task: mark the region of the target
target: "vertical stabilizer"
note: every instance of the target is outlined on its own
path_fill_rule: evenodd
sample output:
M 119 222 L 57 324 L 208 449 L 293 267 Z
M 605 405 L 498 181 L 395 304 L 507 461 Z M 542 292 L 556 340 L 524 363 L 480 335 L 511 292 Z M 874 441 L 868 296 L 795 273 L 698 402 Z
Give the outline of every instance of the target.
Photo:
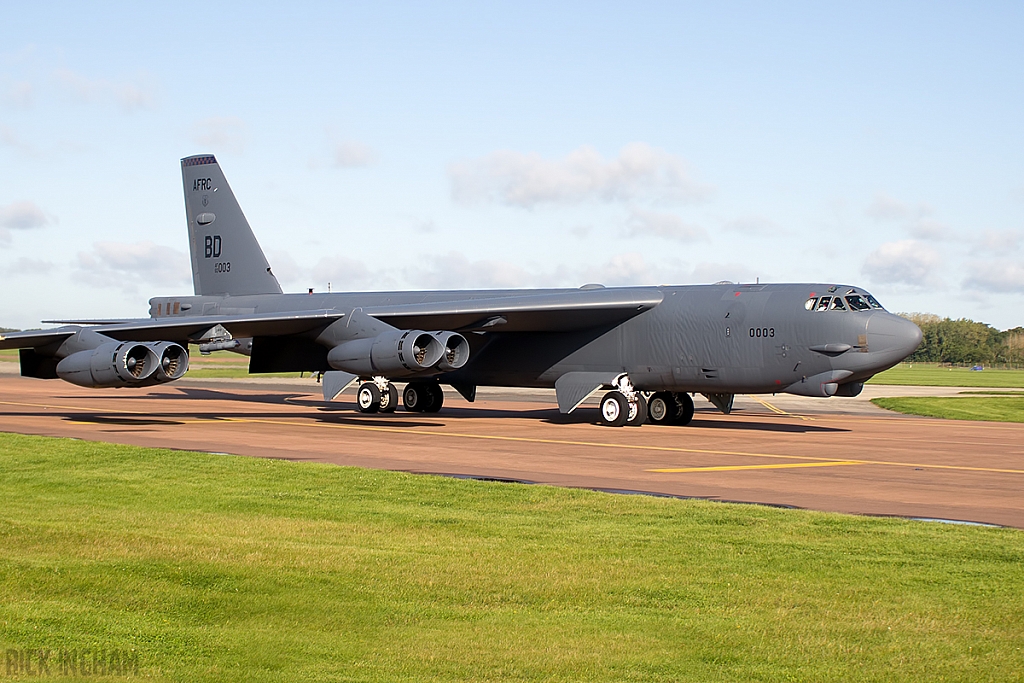
M 213 155 L 200 155 L 185 158 L 181 161 L 195 295 L 244 295 L 282 293 L 281 288 L 267 260 Z

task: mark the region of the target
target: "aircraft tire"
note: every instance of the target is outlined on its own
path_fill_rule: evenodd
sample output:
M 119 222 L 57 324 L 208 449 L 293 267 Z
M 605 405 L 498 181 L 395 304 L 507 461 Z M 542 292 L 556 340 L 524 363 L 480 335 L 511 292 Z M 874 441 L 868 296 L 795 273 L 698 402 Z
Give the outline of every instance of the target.
M 423 385 L 427 388 L 429 399 L 428 403 L 424 407 L 424 412 L 434 413 L 438 412 L 442 408 L 444 400 L 444 395 L 440 384 L 434 382 Z
M 423 412 L 430 399 L 426 384 L 422 382 L 410 382 L 406 386 L 403 392 L 403 405 L 406 411 L 413 412 Z
M 630 416 L 627 420 L 627 426 L 641 426 L 648 421 L 649 411 L 648 402 L 642 395 L 638 395 L 636 404 L 630 406 Z
M 617 390 L 614 390 L 607 393 L 602 399 L 600 405 L 600 410 L 601 422 L 607 426 L 621 427 L 626 424 L 629 416 L 629 403 L 625 395 Z
M 653 424 L 662 425 L 666 425 L 673 424 L 679 413 L 679 405 L 674 395 L 670 392 L 665 391 L 653 394 L 648 404 L 649 421 Z
M 389 383 L 387 391 L 381 393 L 381 404 L 379 412 L 384 413 L 392 413 L 396 410 L 399 400 L 399 396 L 397 388 L 394 384 Z
M 361 384 L 357 392 L 357 407 L 360 412 L 367 413 L 376 413 L 380 409 L 381 403 L 381 393 L 375 384 L 371 382 L 366 382 Z
M 682 392 L 674 394 L 678 409 L 678 413 L 673 423 L 680 426 L 686 426 L 691 422 L 694 415 L 694 404 L 692 399 L 688 393 Z

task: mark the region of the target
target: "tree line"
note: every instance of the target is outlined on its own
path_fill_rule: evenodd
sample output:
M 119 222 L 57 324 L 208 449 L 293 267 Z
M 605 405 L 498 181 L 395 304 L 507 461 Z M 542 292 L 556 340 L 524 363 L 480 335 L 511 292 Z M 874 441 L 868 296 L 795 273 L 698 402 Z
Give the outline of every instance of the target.
M 1024 365 L 1024 326 L 1002 331 L 987 324 L 963 318 L 959 319 L 941 318 L 935 314 L 917 313 L 903 313 L 899 315 L 912 321 L 922 329 L 923 337 L 921 345 L 907 360 L 911 362 L 932 362 L 958 364 L 1003 364 Z

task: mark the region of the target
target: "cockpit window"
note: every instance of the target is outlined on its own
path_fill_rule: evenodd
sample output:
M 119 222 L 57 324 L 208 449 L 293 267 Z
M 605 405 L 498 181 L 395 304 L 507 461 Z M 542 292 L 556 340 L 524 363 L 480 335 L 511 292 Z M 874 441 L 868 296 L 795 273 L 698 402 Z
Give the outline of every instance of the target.
M 870 304 L 865 301 L 860 295 L 852 295 L 844 297 L 851 310 L 855 311 L 868 310 L 871 308 Z
M 865 298 L 870 306 L 874 309 L 884 309 L 881 305 L 873 296 L 869 294 L 865 294 Z
M 809 310 L 814 310 L 817 302 L 817 297 L 810 297 L 805 303 L 805 309 L 811 311 Z
M 830 310 L 846 310 L 846 307 L 841 297 L 837 296 L 833 298 L 831 305 Z
M 822 296 L 819 300 L 816 310 L 821 311 L 829 310 L 828 309 L 831 297 L 827 296 Z

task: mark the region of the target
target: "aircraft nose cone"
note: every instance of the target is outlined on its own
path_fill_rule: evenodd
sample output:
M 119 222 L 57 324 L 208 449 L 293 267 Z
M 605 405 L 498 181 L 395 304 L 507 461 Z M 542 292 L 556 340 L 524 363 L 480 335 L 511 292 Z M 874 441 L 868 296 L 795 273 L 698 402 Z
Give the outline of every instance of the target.
M 884 356 L 887 362 L 897 362 L 904 359 L 915 351 L 921 342 L 922 338 L 922 332 L 918 326 L 912 322 L 901 317 L 887 313 L 877 312 L 870 317 L 867 327 L 868 344 L 869 352 Z

